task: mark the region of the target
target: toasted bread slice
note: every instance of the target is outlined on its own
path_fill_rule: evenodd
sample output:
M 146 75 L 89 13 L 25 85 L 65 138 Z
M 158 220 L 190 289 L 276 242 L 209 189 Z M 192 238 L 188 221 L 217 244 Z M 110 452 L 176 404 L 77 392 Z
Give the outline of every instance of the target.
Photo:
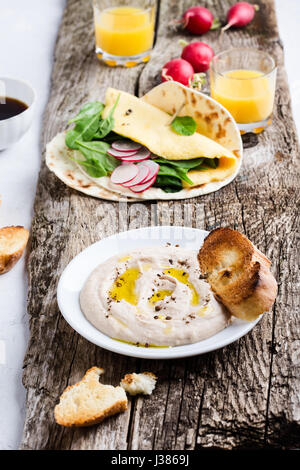
M 98 423 L 108 417 L 123 411 L 127 410 L 127 399 L 126 394 L 123 388 L 119 386 L 115 387 L 110 385 L 104 385 L 99 382 L 99 376 L 104 373 L 103 369 L 96 367 L 91 367 L 86 373 L 80 382 L 72 386 L 67 387 L 61 396 L 59 404 L 55 406 L 54 413 L 56 422 L 61 425 L 71 427 L 90 426 Z
M 273 304 L 275 300 L 277 292 L 277 283 L 270 271 L 271 262 L 243 235 L 237 231 L 227 228 L 220 228 L 211 232 L 205 240 L 198 254 L 198 260 L 202 274 L 206 276 L 209 283 L 218 300 L 224 304 L 232 315 L 247 321 L 251 321 L 257 318 L 261 314 L 269 310 Z
M 143 372 L 141 373 L 136 373 L 126 374 L 122 380 L 120 384 L 124 389 L 128 393 L 131 395 L 135 395 L 139 394 L 150 395 L 154 389 L 156 385 L 157 377 L 151 372 Z
M 4 227 L 0 229 L 0 274 L 3 274 L 9 271 L 16 263 L 22 255 L 26 246 L 29 236 L 29 231 L 21 226 L 12 226 L 8 227 Z

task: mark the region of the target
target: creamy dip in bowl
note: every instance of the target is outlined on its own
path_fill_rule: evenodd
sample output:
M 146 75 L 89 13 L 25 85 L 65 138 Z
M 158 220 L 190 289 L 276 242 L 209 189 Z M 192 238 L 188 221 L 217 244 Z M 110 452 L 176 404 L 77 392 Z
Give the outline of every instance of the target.
M 80 306 L 86 318 L 101 332 L 115 339 L 133 344 L 148 346 L 175 346 L 194 343 L 212 336 L 224 329 L 229 324 L 229 316 L 226 310 L 215 298 L 208 284 L 201 275 L 197 260 L 197 252 L 172 246 L 159 247 L 153 246 L 135 250 L 125 254 L 113 256 L 98 266 L 91 274 L 81 290 L 80 297 Z

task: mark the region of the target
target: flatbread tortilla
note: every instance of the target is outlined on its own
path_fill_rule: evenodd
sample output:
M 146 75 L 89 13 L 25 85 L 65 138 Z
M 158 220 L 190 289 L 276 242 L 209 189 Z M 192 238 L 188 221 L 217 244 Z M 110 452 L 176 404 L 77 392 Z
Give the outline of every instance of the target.
M 120 92 L 120 99 L 114 113 L 115 124 L 114 131 L 141 143 L 154 153 L 165 158 L 178 159 L 205 157 L 210 158 L 219 157 L 219 166 L 215 169 L 204 171 L 191 170 L 188 175 L 194 183 L 193 187 L 185 183 L 183 190 L 173 193 L 167 193 L 159 188 L 152 187 L 142 193 L 135 193 L 124 187 L 111 183 L 110 177 L 92 178 L 83 170 L 81 166 L 72 161 L 69 157 L 80 159 L 81 155 L 77 151 L 68 149 L 65 144 L 65 133 L 60 133 L 47 145 L 46 154 L 46 163 L 50 170 L 67 185 L 88 195 L 104 199 L 118 201 L 157 200 L 183 199 L 190 198 L 216 191 L 231 182 L 237 174 L 241 165 L 242 153 L 242 144 L 239 131 L 232 117 L 227 110 L 206 95 L 187 88 L 175 82 L 166 82 L 156 87 L 140 99 L 127 93 L 112 89 L 108 89 L 106 95 L 106 107 L 103 112 L 104 118 L 108 113 Z M 193 117 L 197 124 L 197 132 L 191 136 L 179 136 L 169 128 L 170 114 L 174 114 L 174 103 L 176 103 L 175 113 L 180 108 L 179 115 L 188 115 Z M 135 111 L 126 115 L 128 106 Z M 133 114 L 137 115 L 132 119 Z M 145 119 L 149 114 L 150 118 Z

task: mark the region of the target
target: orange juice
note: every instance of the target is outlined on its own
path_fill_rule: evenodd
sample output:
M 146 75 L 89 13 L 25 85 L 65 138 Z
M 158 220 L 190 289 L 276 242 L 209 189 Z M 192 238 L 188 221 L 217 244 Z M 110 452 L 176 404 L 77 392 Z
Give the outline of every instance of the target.
M 269 117 L 272 113 L 275 89 L 275 82 L 262 72 L 254 70 L 238 69 L 240 70 L 231 70 L 213 77 L 211 81 L 211 96 L 225 107 L 233 116 L 237 123 L 251 123 L 263 121 Z
M 131 7 L 117 7 L 103 10 L 99 15 L 95 16 L 95 26 L 96 46 L 107 53 L 116 56 L 121 56 L 128 57 L 137 55 L 145 52 L 151 49 L 153 41 L 154 31 L 154 9 L 145 10 L 141 8 Z

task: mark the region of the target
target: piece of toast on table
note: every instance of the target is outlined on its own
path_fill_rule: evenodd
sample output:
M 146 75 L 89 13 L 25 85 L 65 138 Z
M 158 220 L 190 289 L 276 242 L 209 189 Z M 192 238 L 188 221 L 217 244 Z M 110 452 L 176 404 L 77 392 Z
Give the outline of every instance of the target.
M 59 404 L 55 406 L 54 414 L 56 422 L 61 425 L 70 427 L 89 426 L 100 423 L 104 419 L 127 409 L 127 399 L 126 394 L 123 388 L 119 386 L 115 387 L 111 385 L 105 385 L 99 382 L 99 376 L 104 373 L 103 369 L 96 367 L 91 367 L 86 373 L 80 382 L 74 385 L 67 387 L 61 396 Z
M 28 241 L 29 235 L 29 231 L 21 226 L 12 226 L 0 228 L 0 274 L 3 274 L 9 271 L 16 263 L 21 257 Z
M 270 270 L 271 263 L 248 239 L 248 238 L 237 231 L 229 228 L 219 228 L 211 232 L 204 241 L 198 255 L 198 259 L 201 271 L 205 276 L 217 298 L 224 304 L 231 314 L 244 320 L 251 321 L 255 319 L 261 314 L 269 310 L 273 304 L 275 300 L 277 292 L 277 284 L 275 279 Z

